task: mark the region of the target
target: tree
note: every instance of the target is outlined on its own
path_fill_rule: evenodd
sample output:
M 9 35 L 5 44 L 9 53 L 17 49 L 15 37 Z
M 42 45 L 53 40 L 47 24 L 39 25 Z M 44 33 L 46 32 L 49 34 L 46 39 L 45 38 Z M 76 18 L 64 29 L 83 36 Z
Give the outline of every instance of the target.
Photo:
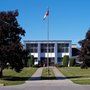
M 87 68 L 87 66 L 90 66 L 90 30 L 88 30 L 86 34 L 85 39 L 84 39 L 80 41 L 79 42 L 79 43 L 81 47 L 79 56 L 79 60 L 83 62 L 81 66 L 81 68 Z
M 29 55 L 28 58 L 27 66 L 31 67 L 30 66 L 32 67 L 34 64 L 34 56 L 33 55 Z
M 64 56 L 62 62 L 63 60 L 63 66 L 66 67 L 68 66 L 69 58 L 69 57 L 70 56 L 66 55 Z
M 75 64 L 75 59 L 74 58 L 70 58 L 69 60 L 70 62 L 70 66 L 74 66 Z
M 24 49 L 23 52 L 22 56 L 23 54 L 22 58 L 23 56 L 23 61 L 24 67 L 25 67 L 29 66 L 27 65 L 29 56 L 30 51 L 26 49 Z
M 19 26 L 17 19 L 17 17 L 19 14 L 17 10 L 13 11 L 4 12 L 6 11 L 4 11 L 0 12 L 0 78 L 3 74 L 2 72 L 3 70 L 6 66 L 7 63 L 9 63 L 12 69 L 13 69 L 18 72 L 23 68 L 23 61 L 22 61 L 24 56 L 23 55 L 23 46 L 20 41 L 21 41 L 21 37 L 25 35 L 25 30 L 21 29 L 23 28 Z

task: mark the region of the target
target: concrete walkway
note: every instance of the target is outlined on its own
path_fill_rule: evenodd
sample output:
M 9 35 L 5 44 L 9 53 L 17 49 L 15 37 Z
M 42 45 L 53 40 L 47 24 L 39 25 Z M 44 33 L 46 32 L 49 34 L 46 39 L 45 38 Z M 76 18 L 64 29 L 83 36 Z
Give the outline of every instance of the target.
M 63 84 L 74 84 L 71 80 L 67 79 L 56 67 L 52 67 L 54 73 L 57 80 L 58 80 Z
M 27 82 L 31 80 L 31 81 L 34 80 L 40 80 L 41 78 L 43 67 L 39 68 L 37 70 L 31 77 L 28 81 L 25 82 Z

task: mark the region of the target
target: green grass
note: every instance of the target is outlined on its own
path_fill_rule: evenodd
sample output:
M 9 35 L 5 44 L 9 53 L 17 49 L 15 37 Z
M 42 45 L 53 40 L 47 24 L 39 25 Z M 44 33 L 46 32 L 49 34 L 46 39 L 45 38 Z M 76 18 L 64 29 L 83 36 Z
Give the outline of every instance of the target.
M 56 78 L 52 69 L 50 68 L 44 68 L 42 72 L 42 74 L 41 79 L 44 80 L 51 80 L 56 79 Z
M 74 83 L 81 84 L 90 84 L 90 68 L 86 69 L 82 69 L 79 67 L 63 67 L 58 69 L 68 78 L 71 79 Z
M 34 75 L 34 73 L 37 69 L 38 68 L 34 68 L 30 67 L 31 68 L 25 68 L 19 73 L 18 73 L 13 70 L 9 69 L 5 69 L 3 72 L 3 76 L 4 77 L 0 78 L 0 84 L 9 85 L 15 85 L 22 84 L 32 76 L 33 73 Z

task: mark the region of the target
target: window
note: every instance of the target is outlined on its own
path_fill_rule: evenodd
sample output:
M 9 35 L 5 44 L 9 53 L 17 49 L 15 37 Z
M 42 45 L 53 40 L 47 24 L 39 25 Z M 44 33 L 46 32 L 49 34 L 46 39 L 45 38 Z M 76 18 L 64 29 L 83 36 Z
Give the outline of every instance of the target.
M 54 52 L 54 44 L 49 44 L 49 52 Z
M 38 44 L 35 44 L 31 43 L 33 44 L 29 43 L 31 44 L 26 44 L 26 46 L 27 50 L 28 50 L 32 53 L 34 53 L 38 51 L 37 48 L 38 50 Z
M 47 52 L 47 44 L 41 44 L 41 51 L 42 53 Z
M 58 56 L 57 61 L 59 63 L 63 62 L 62 61 L 62 58 L 59 58 Z
M 50 43 L 51 44 L 44 43 L 46 44 L 41 44 L 41 52 L 43 53 L 47 52 L 47 48 L 48 50 L 48 52 L 54 52 L 54 44 Z M 47 47 L 48 45 L 48 49 Z
M 69 52 L 68 47 L 64 47 L 64 52 Z
M 30 48 L 30 44 L 26 44 L 26 49 L 29 49 Z
M 60 53 L 64 52 L 68 52 L 68 50 L 69 44 L 67 43 L 61 43 L 57 45 L 57 51 Z

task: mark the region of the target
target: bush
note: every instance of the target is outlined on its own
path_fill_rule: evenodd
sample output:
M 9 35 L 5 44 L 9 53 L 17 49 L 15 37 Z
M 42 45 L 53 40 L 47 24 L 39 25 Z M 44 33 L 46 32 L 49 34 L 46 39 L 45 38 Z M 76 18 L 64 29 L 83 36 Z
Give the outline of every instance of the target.
M 32 56 L 29 56 L 27 64 L 28 67 L 32 67 L 34 64 L 34 56 L 30 55 Z
M 75 59 L 74 58 L 70 58 L 70 66 L 74 66 L 75 64 Z
M 62 63 L 63 61 L 63 66 L 66 67 L 68 66 L 69 56 L 67 55 L 66 54 L 63 58 Z

